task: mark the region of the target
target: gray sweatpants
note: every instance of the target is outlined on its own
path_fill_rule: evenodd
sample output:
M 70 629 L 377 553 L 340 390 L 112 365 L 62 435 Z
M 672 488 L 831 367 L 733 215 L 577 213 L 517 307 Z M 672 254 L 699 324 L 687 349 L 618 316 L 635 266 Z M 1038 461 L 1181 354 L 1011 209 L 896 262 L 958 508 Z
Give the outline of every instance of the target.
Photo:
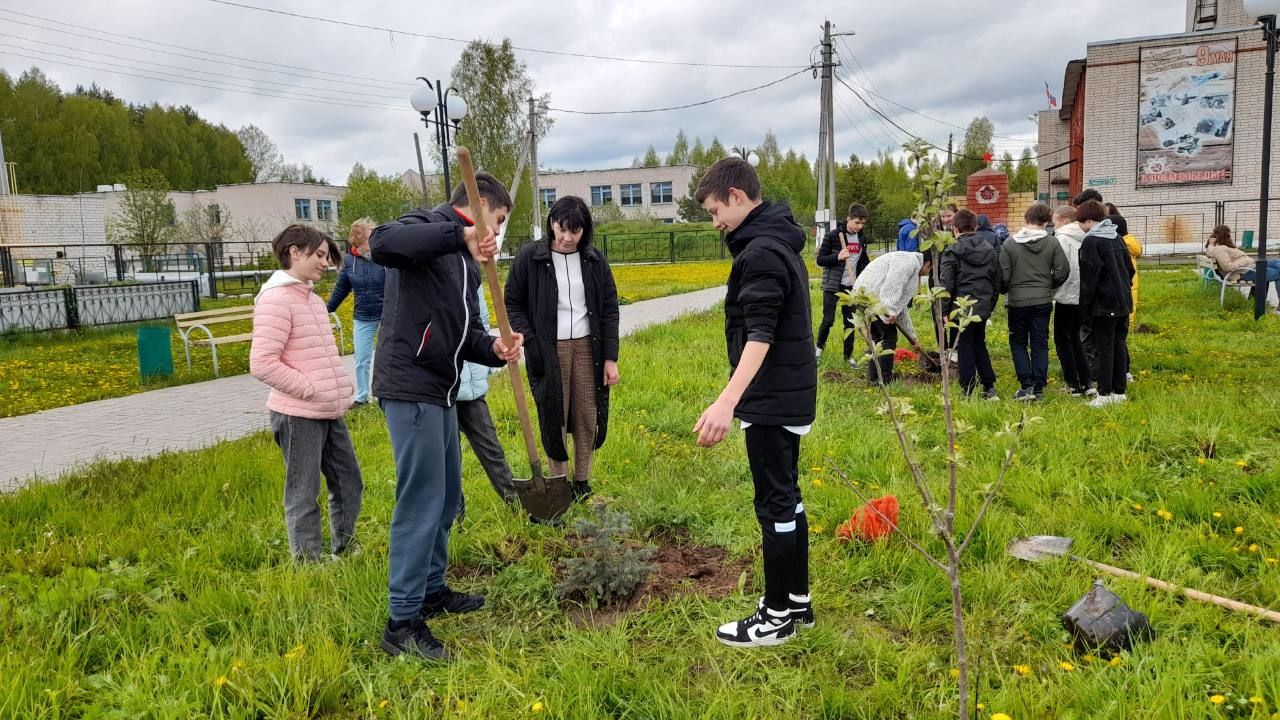
M 274 438 L 284 456 L 286 471 L 283 498 L 287 533 L 291 552 L 296 559 L 315 560 L 322 554 L 321 512 L 318 501 L 321 473 L 325 476 L 328 492 L 332 553 L 340 555 L 352 541 L 356 522 L 362 506 L 363 482 L 351 439 L 343 419 L 317 420 L 282 414 L 270 411 L 270 420 Z

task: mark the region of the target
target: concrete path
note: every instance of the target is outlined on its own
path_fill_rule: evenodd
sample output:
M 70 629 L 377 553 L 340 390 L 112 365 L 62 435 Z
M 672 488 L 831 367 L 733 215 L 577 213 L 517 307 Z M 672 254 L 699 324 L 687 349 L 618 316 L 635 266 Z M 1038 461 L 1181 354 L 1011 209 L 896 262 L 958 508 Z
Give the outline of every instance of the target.
M 148 457 L 165 451 L 197 449 L 264 430 L 268 425 L 265 407 L 266 387 L 247 374 L 59 408 L 0 420 L 3 450 L 0 454 L 0 492 L 13 491 L 36 479 L 53 480 L 85 464 L 103 459 Z M 621 306 L 620 333 L 625 336 L 647 326 L 671 321 L 682 314 L 707 310 L 724 299 L 723 286 Z M 350 355 L 344 358 L 350 373 L 355 363 Z

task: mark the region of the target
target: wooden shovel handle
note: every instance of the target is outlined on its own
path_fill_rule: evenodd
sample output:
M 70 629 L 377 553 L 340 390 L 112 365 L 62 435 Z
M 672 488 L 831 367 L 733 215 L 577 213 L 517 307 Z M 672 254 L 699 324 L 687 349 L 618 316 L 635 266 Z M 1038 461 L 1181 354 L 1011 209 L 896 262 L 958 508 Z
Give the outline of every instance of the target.
M 528 406 L 518 362 L 510 361 L 507 366 L 522 430 L 525 447 L 534 478 L 542 478 L 541 463 L 534 435 Z M 463 181 L 466 188 L 475 231 L 475 238 L 484 238 L 488 233 L 484 214 L 480 203 L 481 199 L 469 150 L 464 147 L 457 147 L 457 158 Z M 501 336 L 505 345 L 511 347 L 512 333 L 505 305 L 503 289 L 498 276 L 495 257 L 483 262 L 484 272 L 497 319 Z M 473 251 L 478 240 L 473 240 L 468 243 Z
M 1224 608 L 1253 615 L 1280 624 L 1280 612 L 1275 611 L 1223 597 L 1176 585 L 1154 578 L 1138 574 L 1131 571 L 1076 556 L 1071 557 L 1107 574 L 1123 578 L 1138 580 L 1153 588 L 1181 594 L 1192 599 L 1217 605 Z

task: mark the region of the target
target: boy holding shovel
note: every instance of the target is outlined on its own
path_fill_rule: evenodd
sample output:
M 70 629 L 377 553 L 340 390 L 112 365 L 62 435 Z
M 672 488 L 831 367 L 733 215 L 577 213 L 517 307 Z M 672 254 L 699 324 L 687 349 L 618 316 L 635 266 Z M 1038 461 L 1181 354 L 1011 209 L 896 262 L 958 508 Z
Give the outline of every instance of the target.
M 418 209 L 377 228 L 370 239 L 372 261 L 387 268 L 382 330 L 376 355 L 373 392 L 385 413 L 396 469 L 396 501 L 391 521 L 389 551 L 389 619 L 380 645 L 391 655 L 407 653 L 425 660 L 448 660 L 449 654 L 423 621 L 441 614 L 471 612 L 483 606 L 484 597 L 453 591 L 445 583 L 449 533 L 461 495 L 461 468 L 456 401 L 462 364 L 467 360 L 497 368 L 518 358 L 524 338 L 514 333 L 510 345 L 485 333 L 477 301 L 481 275 L 477 264 L 497 255 L 498 247 L 493 228 L 499 228 L 513 205 L 508 191 L 491 174 L 477 173 L 479 201 L 489 233 L 477 238 L 464 184 L 456 187 L 449 202 L 432 209 Z
M 807 269 L 800 254 L 806 246 L 806 232 L 796 225 L 786 204 L 762 202 L 757 172 L 744 160 L 734 157 L 720 160 L 707 170 L 694 197 L 708 211 L 734 257 L 725 304 L 727 349 L 732 372 L 730 381 L 715 402 L 703 412 L 693 429 L 701 447 L 711 447 L 724 439 L 735 416 L 741 421 L 755 490 L 754 508 L 761 526 L 766 592 L 752 616 L 720 626 L 715 635 L 720 642 L 737 648 L 777 645 L 791 640 L 799 629 L 814 625 L 808 578 L 808 527 L 798 484 L 799 445 L 815 418 L 817 383 Z

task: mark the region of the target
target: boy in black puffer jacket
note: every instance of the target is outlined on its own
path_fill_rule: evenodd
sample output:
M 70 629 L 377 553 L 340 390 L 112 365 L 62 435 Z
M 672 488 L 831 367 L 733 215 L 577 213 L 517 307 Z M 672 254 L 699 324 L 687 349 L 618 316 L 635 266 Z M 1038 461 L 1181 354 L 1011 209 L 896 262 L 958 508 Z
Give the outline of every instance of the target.
M 850 206 L 844 226 L 831 230 L 824 238 L 816 256 L 816 263 L 822 268 L 823 314 L 817 337 L 815 355 L 820 358 L 830 332 L 834 324 L 836 311 L 839 303 L 838 293 L 850 291 L 856 276 L 869 262 L 866 244 L 862 231 L 869 218 L 867 210 L 861 205 L 856 203 Z M 845 362 L 856 369 L 857 363 L 853 355 L 855 337 L 851 304 L 840 309 L 846 335 L 843 344 Z
M 721 625 L 715 636 L 722 643 L 738 647 L 776 646 L 793 638 L 799 628 L 811 627 L 814 621 L 808 584 L 808 527 L 798 484 L 799 439 L 809 431 L 816 414 L 816 374 L 807 270 L 800 254 L 807 244 L 805 232 L 794 221 L 786 204 L 762 202 L 757 172 L 744 160 L 733 157 L 720 160 L 707 170 L 694 197 L 709 212 L 718 229 L 727 232 L 726 243 L 734 258 L 725 303 L 727 349 L 732 372 L 730 381 L 715 402 L 705 410 L 694 427 L 700 447 L 712 447 L 725 437 L 735 416 L 741 421 L 755 490 L 755 512 L 761 526 L 766 589 L 755 613 L 742 620 Z
M 965 209 L 957 212 L 953 222 L 954 230 L 961 235 L 943 254 L 940 264 L 941 283 L 953 300 L 948 302 L 947 317 L 954 308 L 954 299 L 968 296 L 976 302 L 971 311 L 979 319 L 967 325 L 959 334 L 956 346 L 961 386 L 966 396 L 971 396 L 976 388 L 976 380 L 981 379 L 985 399 L 999 400 L 995 387 L 996 378 L 986 342 L 986 322 L 994 308 L 1000 281 L 1000 271 L 996 249 L 978 230 L 977 218 L 971 211 Z

